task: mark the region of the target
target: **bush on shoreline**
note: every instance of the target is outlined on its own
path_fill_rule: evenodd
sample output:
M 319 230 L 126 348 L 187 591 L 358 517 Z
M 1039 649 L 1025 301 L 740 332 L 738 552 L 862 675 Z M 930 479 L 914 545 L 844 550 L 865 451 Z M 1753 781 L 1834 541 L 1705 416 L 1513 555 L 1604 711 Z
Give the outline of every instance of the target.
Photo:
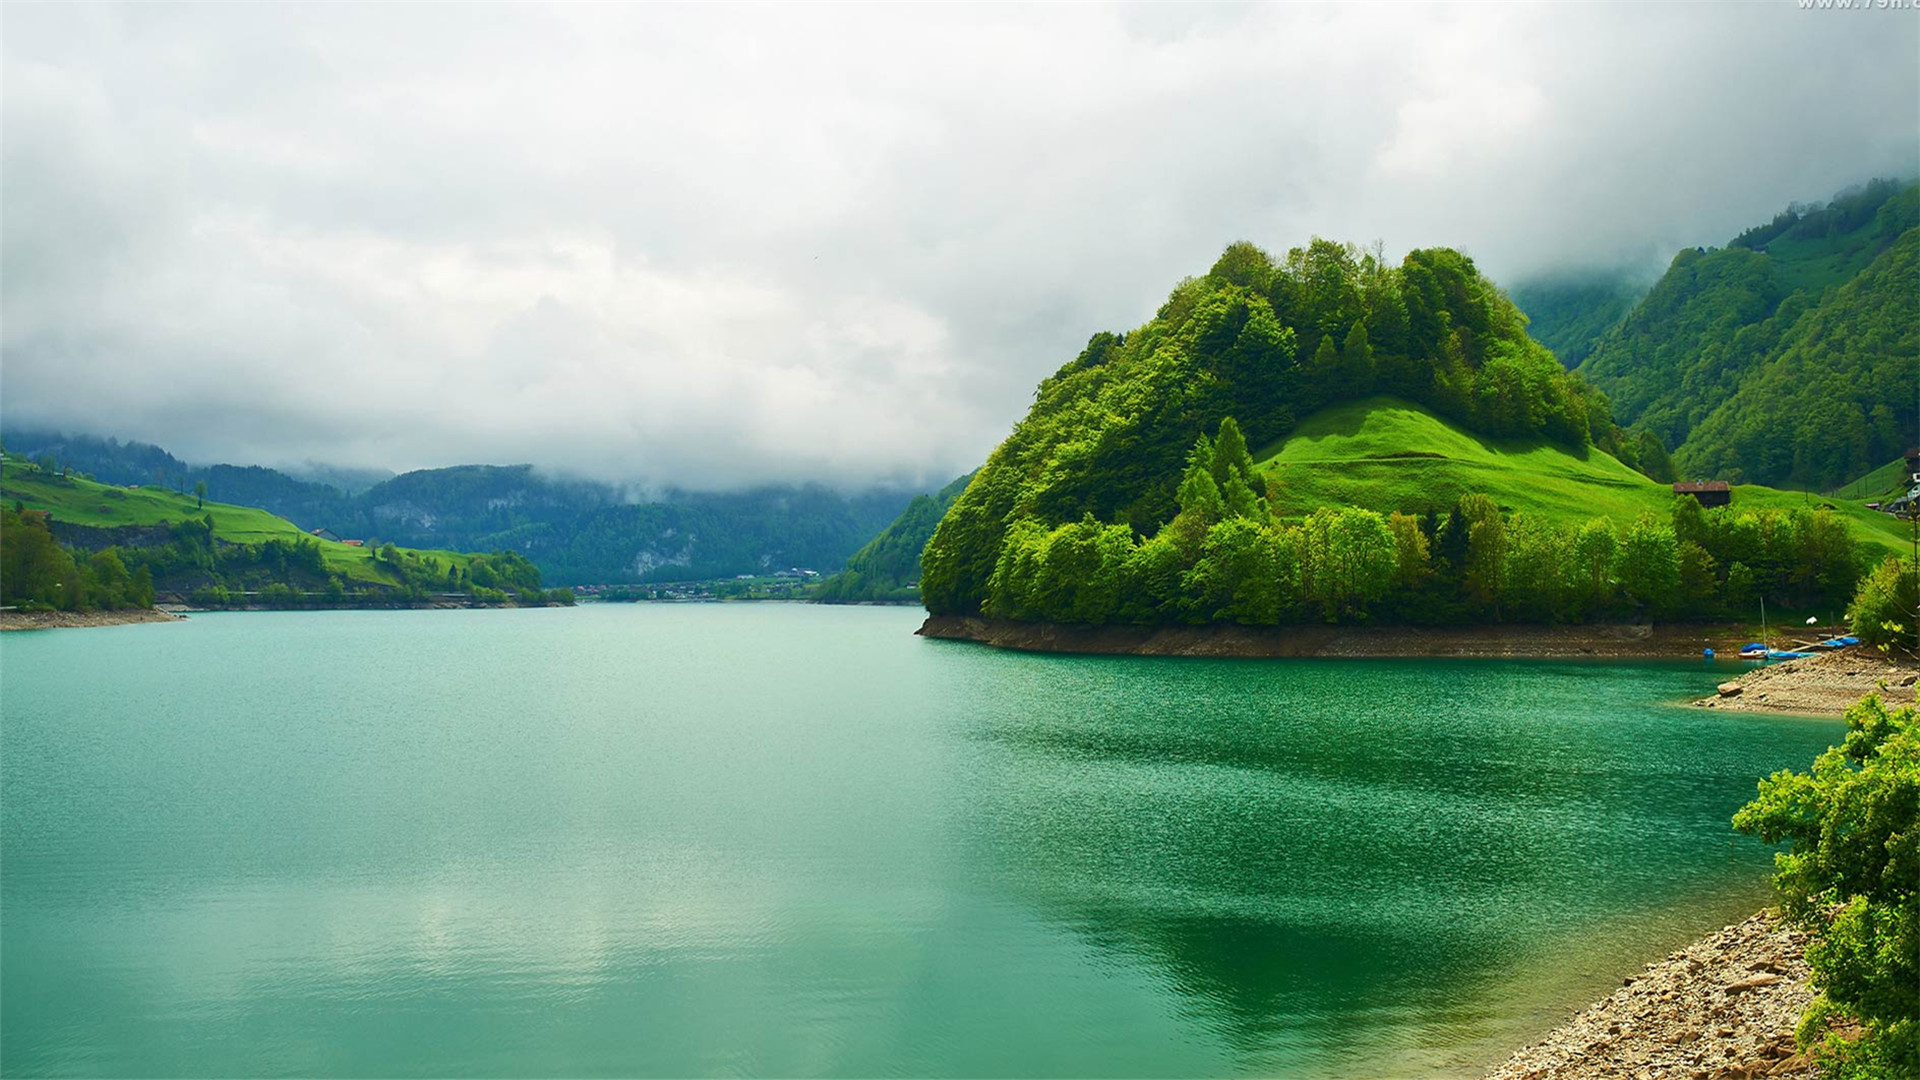
M 1874 694 L 1847 711 L 1849 731 L 1844 743 L 1821 754 L 1808 774 L 1783 770 L 1760 782 L 1758 797 L 1735 814 L 1734 827 L 1770 843 L 1789 842 L 1789 850 L 1776 854 L 1776 884 L 1786 913 L 1814 935 L 1807 956 L 1818 995 L 1799 1028 L 1799 1041 L 1821 1060 L 1823 1077 L 1839 1080 L 1920 1076 L 1920 732 L 1912 706 L 1890 712 Z M 1858 1024 L 1857 1038 L 1843 1033 Z

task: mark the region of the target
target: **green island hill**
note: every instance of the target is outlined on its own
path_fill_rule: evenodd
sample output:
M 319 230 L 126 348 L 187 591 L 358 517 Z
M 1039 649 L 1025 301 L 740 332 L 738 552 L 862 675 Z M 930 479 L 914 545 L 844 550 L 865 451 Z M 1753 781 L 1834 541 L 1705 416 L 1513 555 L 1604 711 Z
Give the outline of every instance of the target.
M 1416 250 L 1395 266 L 1355 247 L 1317 240 L 1279 260 L 1248 244 L 1232 244 L 1206 276 L 1183 280 L 1150 322 L 1126 334 L 1097 333 L 1080 356 L 1041 383 L 1030 411 L 949 507 L 922 553 L 922 595 L 930 615 L 1085 625 L 1487 624 L 1747 620 L 1761 601 L 1782 609 L 1840 612 L 1873 565 L 1907 549 L 1908 527 L 1857 502 L 1736 483 L 1731 505 L 1709 509 L 1647 475 L 1669 465 L 1614 422 L 1608 397 L 1527 335 L 1527 318 L 1458 251 Z

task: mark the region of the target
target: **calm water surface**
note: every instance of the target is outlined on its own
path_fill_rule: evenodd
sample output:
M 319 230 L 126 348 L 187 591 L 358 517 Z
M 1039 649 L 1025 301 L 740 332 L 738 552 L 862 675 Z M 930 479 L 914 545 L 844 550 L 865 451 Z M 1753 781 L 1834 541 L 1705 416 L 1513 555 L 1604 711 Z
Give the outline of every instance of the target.
M 1726 827 L 1763 773 L 1804 763 L 1839 735 L 1837 723 L 1672 708 L 1726 676 L 1703 666 L 1413 661 L 1225 661 L 1033 656 L 911 637 L 918 613 L 900 609 L 611 605 L 572 610 L 202 615 L 185 623 L 5 635 L 0 651 L 0 1064 L 6 1074 L 268 1075 L 1449 1075 L 1472 1072 L 1674 943 L 1749 912 L 1765 898 L 1766 851 Z

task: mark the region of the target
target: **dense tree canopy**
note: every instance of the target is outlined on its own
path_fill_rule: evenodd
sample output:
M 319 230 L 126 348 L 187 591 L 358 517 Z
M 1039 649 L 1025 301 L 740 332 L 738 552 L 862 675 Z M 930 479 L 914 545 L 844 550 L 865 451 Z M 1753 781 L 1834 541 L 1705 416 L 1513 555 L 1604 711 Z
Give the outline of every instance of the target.
M 1467 494 L 1447 511 L 1417 515 L 1328 504 L 1295 521 L 1274 516 L 1237 423 L 1227 417 L 1212 440 L 1203 435 L 1191 446 L 1177 487 L 1175 516 L 1149 537 L 1090 513 L 1056 526 L 1028 513 L 1015 516 L 996 549 L 981 613 L 1002 618 L 1084 624 L 1368 622 L 1442 623 L 1492 621 L 1557 622 L 1630 618 L 1748 618 L 1761 598 L 1786 606 L 1844 605 L 1861 572 L 1864 556 L 1843 521 L 1828 509 L 1704 509 L 1690 495 L 1675 499 L 1670 515 L 1616 523 L 1602 517 L 1569 524 L 1534 513 L 1506 511 L 1487 495 Z
M 1232 417 L 1242 446 L 1265 447 L 1287 435 L 1299 419 L 1328 405 L 1379 393 L 1421 403 L 1469 430 L 1499 437 L 1543 437 L 1577 449 L 1596 439 L 1610 448 L 1618 446 L 1605 399 L 1564 372 L 1551 353 L 1525 335 L 1525 318 L 1461 253 L 1445 249 L 1415 250 L 1396 266 L 1349 245 L 1317 240 L 1277 261 L 1249 243 L 1230 246 L 1207 275 L 1181 282 L 1151 321 L 1131 333 L 1094 335 L 1081 355 L 1040 384 L 1033 407 L 944 516 L 923 557 L 922 595 L 932 612 L 975 613 L 989 606 L 993 580 L 1024 581 L 1001 572 L 1003 543 L 1020 527 L 1024 538 L 1091 521 L 1157 540 L 1162 528 L 1206 496 L 1186 463 L 1196 439 Z M 1235 472 L 1213 478 L 1229 518 L 1243 515 L 1228 487 Z M 1027 593 L 1001 595 L 1002 611 L 1033 609 Z M 1249 466 L 1239 481 L 1257 496 L 1259 485 Z M 1197 556 L 1204 532 L 1189 536 L 1187 553 Z M 1161 559 L 1167 552 L 1155 547 L 1141 558 Z

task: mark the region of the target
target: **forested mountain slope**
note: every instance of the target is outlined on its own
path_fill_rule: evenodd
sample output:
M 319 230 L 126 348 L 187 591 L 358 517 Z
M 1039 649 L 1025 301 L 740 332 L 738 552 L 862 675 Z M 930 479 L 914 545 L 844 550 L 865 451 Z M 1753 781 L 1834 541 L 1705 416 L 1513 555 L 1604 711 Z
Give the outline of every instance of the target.
M 256 466 L 189 466 L 157 446 L 108 439 L 30 431 L 7 433 L 8 448 L 112 484 L 155 484 L 190 491 L 204 482 L 208 499 L 257 508 L 298 523 L 305 530 L 323 529 L 341 537 L 410 547 L 519 552 L 534 560 L 549 580 L 569 584 L 688 580 L 798 567 L 832 571 L 889 522 L 908 500 L 906 493 L 882 487 L 847 496 L 820 485 L 768 485 L 742 492 L 715 493 L 669 490 L 636 497 L 614 485 L 556 477 L 530 466 L 464 466 L 408 472 L 356 493 Z
M 1511 288 L 1510 297 L 1529 319 L 1528 334 L 1554 352 L 1566 368 L 1577 367 L 1648 292 L 1649 282 L 1625 270 L 1549 276 L 1522 281 Z
M 1920 185 L 1876 182 L 1821 207 L 1789 209 L 1770 224 L 1744 233 L 1725 249 L 1683 251 L 1629 316 L 1604 337 L 1577 370 L 1607 393 L 1618 421 L 1657 436 L 1673 453 L 1677 469 L 1739 481 L 1825 488 L 1843 482 L 1898 453 L 1915 439 L 1915 404 L 1920 378 L 1915 326 L 1920 322 L 1920 282 L 1915 276 L 1913 250 L 1920 219 Z
M 1916 394 L 1920 392 L 1920 228 L 1913 228 L 1855 278 L 1825 294 L 1820 301 L 1791 320 L 1777 344 L 1728 397 L 1698 423 L 1673 457 L 1681 474 L 1768 480 L 1824 489 L 1866 472 L 1915 443 Z
M 921 553 L 945 512 L 966 488 L 974 474 L 970 473 L 951 482 L 934 495 L 918 494 L 889 526 L 846 561 L 846 568 L 824 581 L 814 598 L 822 603 L 854 603 L 874 601 L 913 601 L 919 598 L 917 582 L 921 572 Z

